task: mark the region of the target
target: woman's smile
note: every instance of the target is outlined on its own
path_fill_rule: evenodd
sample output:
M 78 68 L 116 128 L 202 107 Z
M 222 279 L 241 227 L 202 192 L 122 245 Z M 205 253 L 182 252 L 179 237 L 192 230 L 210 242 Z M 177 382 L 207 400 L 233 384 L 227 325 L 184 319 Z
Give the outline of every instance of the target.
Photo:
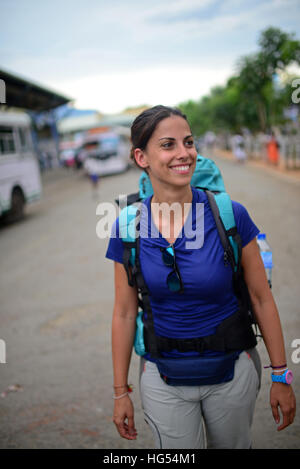
M 181 164 L 169 166 L 169 168 L 173 171 L 178 174 L 182 174 L 184 175 L 189 174 L 190 170 L 190 169 L 192 166 L 192 164 L 186 164 L 181 163 Z

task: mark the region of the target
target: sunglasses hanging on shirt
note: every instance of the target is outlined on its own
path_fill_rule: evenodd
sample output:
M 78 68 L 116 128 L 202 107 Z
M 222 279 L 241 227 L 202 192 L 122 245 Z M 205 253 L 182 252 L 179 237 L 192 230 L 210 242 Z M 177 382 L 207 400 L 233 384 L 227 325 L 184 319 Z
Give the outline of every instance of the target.
M 176 261 L 174 246 L 171 244 L 166 248 L 160 248 L 162 254 L 162 258 L 165 265 L 172 268 L 172 270 L 169 274 L 167 278 L 167 284 L 170 291 L 180 293 L 184 290 L 182 281 L 178 267 Z

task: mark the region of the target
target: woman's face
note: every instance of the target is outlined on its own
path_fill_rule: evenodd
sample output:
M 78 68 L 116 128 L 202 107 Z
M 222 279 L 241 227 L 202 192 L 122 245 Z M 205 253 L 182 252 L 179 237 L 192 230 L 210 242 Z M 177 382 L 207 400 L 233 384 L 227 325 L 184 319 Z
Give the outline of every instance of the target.
M 189 184 L 196 165 L 197 154 L 190 128 L 186 120 L 182 117 L 173 115 L 160 121 L 148 142 L 145 150 L 135 149 L 135 157 L 139 166 L 146 168 L 153 183 L 155 178 L 158 181 L 174 185 L 181 185 Z

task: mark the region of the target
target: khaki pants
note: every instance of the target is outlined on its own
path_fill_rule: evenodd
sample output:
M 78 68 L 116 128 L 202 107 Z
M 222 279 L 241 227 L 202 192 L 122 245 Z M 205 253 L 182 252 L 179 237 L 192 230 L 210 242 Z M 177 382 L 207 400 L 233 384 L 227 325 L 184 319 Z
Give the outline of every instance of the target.
M 246 449 L 251 448 L 251 427 L 255 405 L 260 383 L 257 355 L 254 353 L 254 361 L 247 352 L 242 352 L 236 362 L 234 377 L 232 381 L 215 385 L 199 386 L 169 386 L 162 380 L 154 363 L 141 359 L 140 388 L 141 398 L 145 419 L 152 429 L 156 448 L 167 449 L 199 449 L 203 448 Z

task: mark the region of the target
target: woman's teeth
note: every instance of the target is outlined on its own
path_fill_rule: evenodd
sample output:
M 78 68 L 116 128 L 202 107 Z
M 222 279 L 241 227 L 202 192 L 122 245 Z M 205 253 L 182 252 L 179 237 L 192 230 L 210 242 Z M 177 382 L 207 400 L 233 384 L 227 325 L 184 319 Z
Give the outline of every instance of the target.
M 175 166 L 171 167 L 173 170 L 178 171 L 188 171 L 189 169 L 189 165 L 184 165 L 180 166 Z

